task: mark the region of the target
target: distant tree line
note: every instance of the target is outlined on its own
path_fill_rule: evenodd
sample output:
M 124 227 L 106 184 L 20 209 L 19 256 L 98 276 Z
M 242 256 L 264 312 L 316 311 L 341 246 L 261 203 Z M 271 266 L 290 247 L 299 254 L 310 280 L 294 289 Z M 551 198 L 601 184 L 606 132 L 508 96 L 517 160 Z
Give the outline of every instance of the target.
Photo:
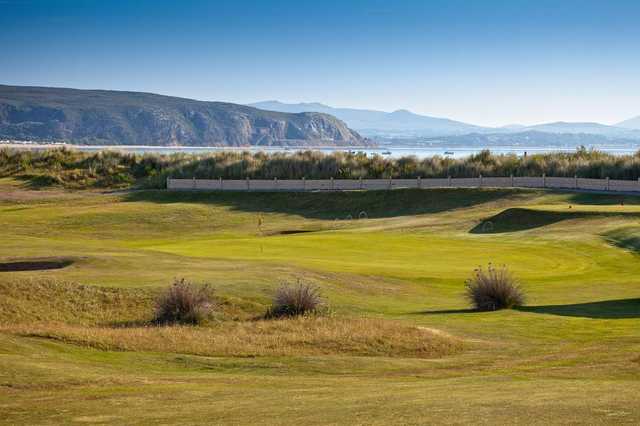
M 354 153 L 338 152 L 327 154 L 317 151 L 302 151 L 290 153 L 277 153 L 226 151 L 201 154 L 136 154 L 119 151 L 103 151 L 89 153 L 67 148 L 39 150 L 0 149 L 0 177 L 14 176 L 38 186 L 59 185 L 70 187 L 123 187 L 164 188 L 167 177 L 209 179 L 274 179 L 299 179 L 303 177 L 308 179 L 407 178 L 501 176 L 541 176 L 544 172 L 547 176 L 624 179 L 638 179 L 640 175 L 640 152 L 632 155 L 613 155 L 580 147 L 575 152 L 537 154 L 525 156 L 510 154 L 492 154 L 488 149 L 461 159 L 437 156 L 420 159 L 413 156 L 391 158 L 358 152 Z

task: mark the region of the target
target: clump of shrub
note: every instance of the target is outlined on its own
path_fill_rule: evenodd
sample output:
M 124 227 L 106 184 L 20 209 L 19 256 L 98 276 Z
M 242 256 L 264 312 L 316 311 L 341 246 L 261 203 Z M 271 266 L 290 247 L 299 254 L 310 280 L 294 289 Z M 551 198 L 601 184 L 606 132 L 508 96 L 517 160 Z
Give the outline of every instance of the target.
M 277 289 L 273 299 L 272 304 L 266 315 L 268 318 L 287 317 L 299 316 L 318 313 L 322 311 L 325 307 L 324 299 L 322 297 L 318 288 L 312 284 L 298 282 L 296 285 L 284 284 Z
M 509 309 L 514 307 L 521 306 L 525 303 L 525 295 L 519 284 L 510 271 L 504 266 L 497 268 L 489 264 L 486 270 L 481 267 L 475 270 L 473 276 L 466 281 L 466 294 L 472 306 L 476 309 L 482 311 L 493 311 L 501 309 Z
M 177 323 L 184 324 L 201 324 L 211 313 L 214 306 L 212 291 L 208 285 L 200 285 L 189 282 L 183 279 L 173 281 L 175 282 L 159 296 L 156 302 L 156 306 L 155 319 L 156 323 L 165 324 Z

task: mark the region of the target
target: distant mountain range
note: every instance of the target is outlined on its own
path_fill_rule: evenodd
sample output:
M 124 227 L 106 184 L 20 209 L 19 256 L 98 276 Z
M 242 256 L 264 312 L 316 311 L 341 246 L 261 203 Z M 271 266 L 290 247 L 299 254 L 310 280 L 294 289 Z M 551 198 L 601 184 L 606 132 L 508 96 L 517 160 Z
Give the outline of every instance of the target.
M 616 124 L 617 127 L 623 127 L 621 128 L 640 130 L 640 116 L 638 116 L 621 122 Z
M 99 145 L 208 146 L 262 146 L 279 145 L 302 146 L 364 146 L 370 142 L 351 129 L 343 122 L 333 116 L 317 112 L 286 113 L 262 110 L 247 106 L 220 102 L 206 102 L 147 93 L 97 90 L 82 90 L 62 88 L 30 87 L 0 85 L 0 139 L 43 141 L 55 141 Z
M 289 104 L 276 101 L 267 101 L 249 104 L 253 107 L 268 110 L 295 113 L 310 111 L 316 111 L 332 115 L 344 121 L 349 126 L 366 135 L 382 135 L 412 134 L 422 136 L 434 136 L 468 134 L 468 133 L 485 131 L 486 128 L 444 118 L 437 118 L 415 114 L 406 110 L 399 110 L 392 112 L 346 108 L 335 108 L 319 103 L 307 103 Z
M 318 103 L 288 104 L 276 101 L 259 102 L 248 106 L 221 102 L 207 102 L 140 92 L 132 92 L 0 85 L 0 140 L 59 141 L 82 144 L 104 145 L 208 146 L 371 146 L 376 141 L 382 144 L 414 144 L 429 143 L 466 144 L 470 146 L 488 146 L 499 144 L 527 145 L 551 143 L 564 146 L 616 144 L 633 145 L 640 144 L 640 116 L 610 126 L 597 123 L 574 123 L 560 122 L 526 126 L 516 124 L 497 128 L 478 126 L 454 120 L 418 115 L 406 110 L 388 112 L 347 108 L 335 108 Z
M 319 103 L 303 103 L 289 104 L 276 101 L 267 101 L 249 104 L 257 108 L 269 110 L 296 113 L 307 111 L 316 111 L 330 114 L 344 121 L 350 127 L 368 136 L 376 138 L 403 137 L 442 137 L 478 134 L 522 133 L 535 132 L 561 134 L 592 134 L 611 138 L 640 139 L 640 117 L 622 122 L 615 126 L 604 125 L 597 123 L 580 123 L 558 122 L 527 126 L 517 124 L 496 128 L 479 126 L 443 118 L 437 118 L 415 114 L 406 110 L 401 110 L 390 112 L 345 108 L 335 108 Z

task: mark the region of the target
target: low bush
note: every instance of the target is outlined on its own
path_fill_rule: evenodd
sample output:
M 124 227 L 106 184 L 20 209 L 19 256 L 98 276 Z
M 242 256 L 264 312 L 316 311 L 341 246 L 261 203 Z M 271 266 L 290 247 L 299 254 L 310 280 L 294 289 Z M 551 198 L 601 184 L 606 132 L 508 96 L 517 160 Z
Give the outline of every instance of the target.
M 277 289 L 271 306 L 266 316 L 271 318 L 278 317 L 285 317 L 298 316 L 317 313 L 324 308 L 324 301 L 317 287 L 310 284 L 298 282 L 296 285 L 285 284 Z
M 475 270 L 473 276 L 466 283 L 467 296 L 472 306 L 476 309 L 482 311 L 492 311 L 502 309 L 507 309 L 523 305 L 525 301 L 525 296 L 523 291 L 517 281 L 505 265 L 497 269 L 490 264 L 486 270 L 481 267 Z
M 155 321 L 162 324 L 174 323 L 187 324 L 201 324 L 211 313 L 214 306 L 211 289 L 206 285 L 198 285 L 187 281 L 184 279 L 177 280 L 157 299 Z

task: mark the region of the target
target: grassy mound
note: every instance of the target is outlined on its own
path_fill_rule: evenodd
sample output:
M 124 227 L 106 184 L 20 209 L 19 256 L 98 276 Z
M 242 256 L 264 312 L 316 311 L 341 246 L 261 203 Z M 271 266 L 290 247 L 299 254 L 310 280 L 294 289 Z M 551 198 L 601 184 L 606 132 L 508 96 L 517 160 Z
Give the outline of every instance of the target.
M 607 232 L 603 235 L 606 240 L 612 244 L 618 247 L 632 251 L 637 253 L 640 252 L 640 227 L 634 226 L 626 226 L 617 228 Z
M 212 327 L 175 326 L 171 327 L 88 327 L 60 324 L 44 324 L 22 325 L 0 327 L 1 331 L 21 336 L 47 338 L 72 344 L 106 350 L 167 352 L 209 356 L 245 357 L 250 356 L 302 356 L 337 355 L 435 358 L 458 352 L 463 348 L 459 340 L 416 327 L 408 326 L 389 320 L 358 318 L 300 317 L 280 320 L 224 322 Z
M 514 232 L 527 230 L 545 226 L 560 222 L 565 220 L 581 218 L 594 215 L 596 213 L 580 212 L 573 212 L 569 209 L 566 211 L 552 211 L 523 208 L 509 208 L 493 216 L 486 219 L 469 231 L 472 233 L 491 233 Z
M 182 326 L 154 326 L 153 319 L 158 290 L 113 288 L 104 288 L 45 279 L 35 280 L 18 280 L 0 283 L 0 332 L 29 337 L 40 337 L 103 350 L 146 351 L 215 356 L 294 356 L 327 355 L 390 356 L 428 358 L 441 356 L 459 351 L 462 347 L 457 340 L 422 329 L 386 320 L 359 318 L 309 317 L 254 321 L 250 320 L 233 321 L 224 319 L 236 316 L 234 307 L 222 299 L 217 322 L 208 321 L 206 327 Z
M 155 291 L 139 289 L 107 288 L 79 284 L 49 279 L 32 279 L 24 280 L 0 281 L 0 323 L 24 323 L 44 321 L 53 322 L 63 322 L 75 324 L 96 324 L 122 322 L 142 322 L 150 320 L 153 307 Z

